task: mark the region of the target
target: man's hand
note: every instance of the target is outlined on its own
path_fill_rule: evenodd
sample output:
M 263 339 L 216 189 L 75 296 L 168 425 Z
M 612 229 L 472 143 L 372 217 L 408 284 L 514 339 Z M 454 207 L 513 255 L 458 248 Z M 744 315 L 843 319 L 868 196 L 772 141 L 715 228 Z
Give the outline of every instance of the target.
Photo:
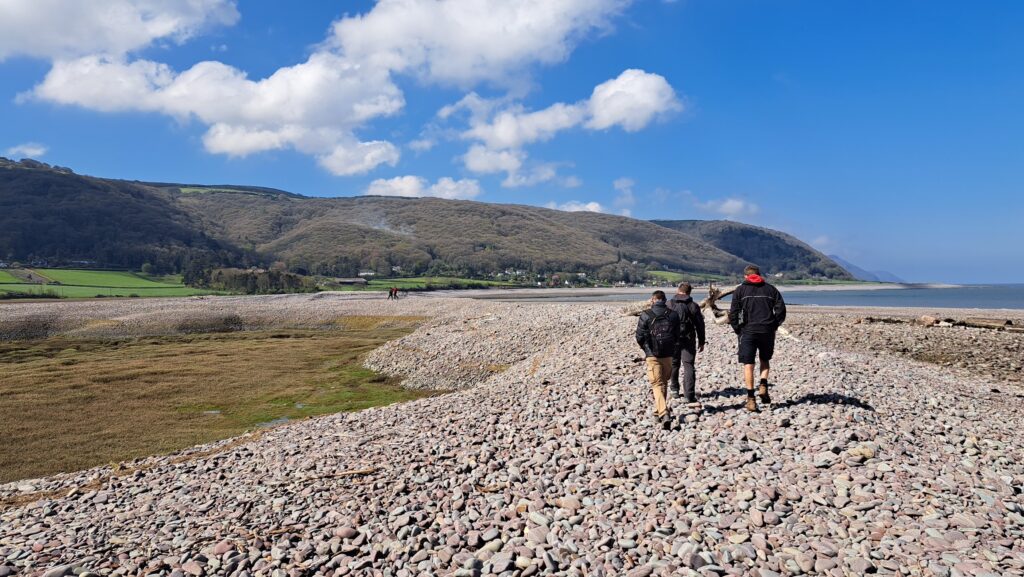
M 705 345 L 703 343 L 698 346 L 697 351 L 699 353 L 703 353 L 704 349 L 705 349 Z

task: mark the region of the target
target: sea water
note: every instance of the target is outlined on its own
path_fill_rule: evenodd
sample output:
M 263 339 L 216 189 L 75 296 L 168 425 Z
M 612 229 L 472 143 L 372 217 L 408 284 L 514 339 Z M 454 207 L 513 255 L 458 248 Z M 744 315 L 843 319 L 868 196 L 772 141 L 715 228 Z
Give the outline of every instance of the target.
M 1000 309 L 1024 309 L 1024 284 L 994 284 L 990 285 L 964 285 L 946 288 L 916 287 L 869 290 L 848 289 L 834 290 L 803 290 L 799 287 L 779 286 L 787 303 L 797 305 L 883 307 L 954 308 Z M 634 292 L 609 295 L 560 295 L 549 293 L 542 295 L 530 295 L 528 291 L 502 298 L 507 301 L 548 303 L 559 302 L 629 302 L 648 298 L 654 289 L 638 289 Z M 693 295 L 699 302 L 707 293 L 696 288 Z

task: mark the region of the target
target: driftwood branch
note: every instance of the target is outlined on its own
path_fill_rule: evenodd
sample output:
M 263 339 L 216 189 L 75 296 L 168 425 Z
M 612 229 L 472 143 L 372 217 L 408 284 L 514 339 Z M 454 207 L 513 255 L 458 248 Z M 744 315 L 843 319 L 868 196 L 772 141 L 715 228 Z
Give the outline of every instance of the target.
M 962 320 L 958 320 L 951 318 L 942 318 L 930 315 L 925 315 L 914 319 L 899 317 L 864 317 L 856 320 L 853 324 L 910 324 L 925 327 L 966 327 L 1018 333 L 1024 333 L 1024 325 L 1014 324 L 1010 319 L 1002 319 L 975 317 L 966 318 Z
M 710 311 L 712 315 L 712 319 L 715 324 L 725 324 L 729 322 L 728 315 L 728 311 L 720 309 L 717 305 L 717 301 L 732 294 L 738 287 L 738 285 L 728 289 L 716 288 L 712 282 L 709 286 L 709 294 L 700 304 L 701 310 Z
M 1002 319 L 978 318 L 966 318 L 961 322 L 965 326 L 975 328 L 980 328 L 998 330 L 1002 330 L 1013 325 L 1010 320 Z

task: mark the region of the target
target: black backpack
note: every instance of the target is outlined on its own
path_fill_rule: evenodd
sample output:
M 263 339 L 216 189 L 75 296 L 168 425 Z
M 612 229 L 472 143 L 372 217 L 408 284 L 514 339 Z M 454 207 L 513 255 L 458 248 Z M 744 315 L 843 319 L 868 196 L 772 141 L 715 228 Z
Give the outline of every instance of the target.
M 671 319 L 671 311 L 667 311 L 660 315 L 654 316 L 653 311 L 647 311 L 648 341 L 648 345 L 652 354 L 656 357 L 668 357 L 673 355 L 676 344 Z
M 691 335 L 695 336 L 696 332 L 695 324 L 693 318 L 695 313 L 690 304 L 696 304 L 691 301 L 684 304 L 680 313 L 681 317 L 680 330 L 680 337 L 690 337 Z M 696 314 L 700 314 L 699 309 Z

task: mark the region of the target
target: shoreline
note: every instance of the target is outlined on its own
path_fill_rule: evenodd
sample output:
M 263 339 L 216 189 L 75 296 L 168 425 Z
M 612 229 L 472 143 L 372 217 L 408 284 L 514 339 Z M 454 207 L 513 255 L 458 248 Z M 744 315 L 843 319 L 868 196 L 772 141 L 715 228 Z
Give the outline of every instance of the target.
M 303 420 L 172 454 L 0 485 L 0 566 L 15 574 L 36 575 L 73 563 L 96 575 L 189 573 L 211 575 L 234 563 L 236 571 L 306 571 L 311 563 L 347 574 L 380 572 L 399 565 L 446 576 L 472 565 L 481 574 L 512 574 L 516 562 L 536 576 L 552 565 L 602 568 L 612 542 L 619 562 L 605 574 L 625 574 L 663 562 L 665 574 L 692 574 L 711 563 L 731 574 L 766 574 L 797 562 L 835 569 L 821 574 L 894 573 L 901 567 L 954 565 L 944 555 L 956 542 L 957 559 L 992 574 L 1019 574 L 1024 556 L 1014 545 L 1023 517 L 1010 507 L 1024 474 L 1018 378 L 990 365 L 993 350 L 1019 375 L 1018 341 L 1004 334 L 966 328 L 932 329 L 909 324 L 854 324 L 854 317 L 809 311 L 787 322 L 793 337 L 778 339 L 771 403 L 755 414 L 744 411 L 734 337 L 728 327 L 712 324 L 698 370 L 702 411 L 674 403 L 672 431 L 652 427 L 650 390 L 633 336 L 636 321 L 613 303 L 533 306 L 419 296 L 384 305 L 378 298 L 323 295 L 26 306 L 15 314 L 29 320 L 45 309 L 55 331 L 102 333 L 103 320 L 118 319 L 129 335 L 159 331 L 182 314 L 215 319 L 236 315 L 247 325 L 322 324 L 325 318 L 399 313 L 430 317 L 420 328 L 369 353 L 365 367 L 402 378 L 410 388 L 451 390 L 446 395 Z M 874 544 L 869 558 L 862 549 L 866 532 L 892 527 L 895 519 L 907 534 L 923 534 L 946 522 L 951 529 L 918 548 Z M 825 507 L 835 520 L 812 534 L 802 527 Z M 557 547 L 552 536 L 573 538 L 574 548 Z M 927 350 L 911 347 L 928 330 Z M 580 353 L 566 354 L 567 333 Z M 339 561 L 331 543 L 347 548 Z M 291 537 L 268 539 L 266 535 L 285 531 Z M 967 343 L 982 349 L 964 356 Z M 185 480 L 189 501 L 179 500 Z
M 443 289 L 416 293 L 435 297 L 452 298 L 470 298 L 486 300 L 533 300 L 565 298 L 570 299 L 608 297 L 619 295 L 643 298 L 649 295 L 651 291 L 659 289 L 668 291 L 674 289 L 676 285 L 652 287 L 550 288 L 527 287 L 468 289 Z M 852 283 L 848 284 L 797 285 L 775 284 L 783 292 L 824 292 L 962 288 L 970 285 L 962 285 L 939 283 Z M 77 302 L 93 302 L 127 300 L 139 300 L 139 297 L 113 296 L 100 298 L 94 297 L 30 298 L 0 299 L 0 305 L 12 305 L 32 303 Z M 282 296 L 277 295 L 212 294 L 141 297 L 147 300 L 164 300 L 223 297 Z M 319 293 L 365 294 L 380 295 L 385 291 L 319 291 Z M 694 294 L 707 294 L 707 287 L 694 286 Z
M 590 288 L 503 288 L 456 290 L 440 290 L 427 293 L 433 296 L 451 298 L 470 298 L 486 300 L 499 299 L 507 299 L 511 300 L 526 299 L 533 300 L 567 298 L 592 298 L 617 296 L 643 298 L 647 297 L 654 290 L 673 290 L 675 285 L 669 286 Z M 936 283 L 911 284 L 907 283 L 865 283 L 861 284 L 786 285 L 774 285 L 782 292 L 820 292 L 865 291 L 919 289 L 945 289 L 962 288 L 963 285 Z M 708 288 L 696 286 L 693 290 L 694 295 L 707 295 Z

